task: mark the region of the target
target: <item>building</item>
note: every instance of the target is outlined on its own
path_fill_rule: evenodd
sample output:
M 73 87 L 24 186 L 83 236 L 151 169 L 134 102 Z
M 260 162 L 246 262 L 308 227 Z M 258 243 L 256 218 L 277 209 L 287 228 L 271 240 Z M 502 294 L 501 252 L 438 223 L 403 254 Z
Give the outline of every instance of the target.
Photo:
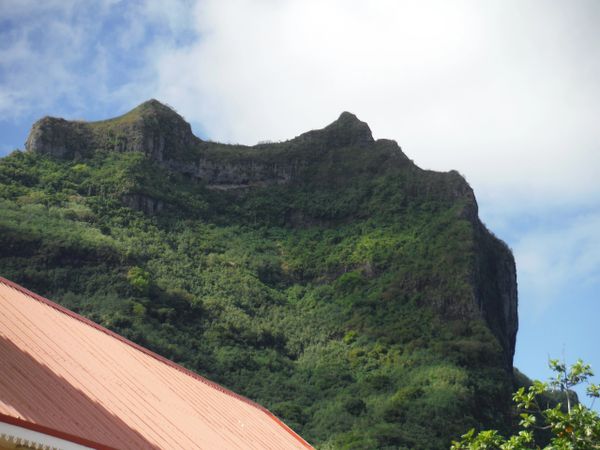
M 18 285 L 0 277 L 0 449 L 80 449 L 87 448 L 110 449 L 303 449 L 313 448 L 265 408 L 206 379 Z

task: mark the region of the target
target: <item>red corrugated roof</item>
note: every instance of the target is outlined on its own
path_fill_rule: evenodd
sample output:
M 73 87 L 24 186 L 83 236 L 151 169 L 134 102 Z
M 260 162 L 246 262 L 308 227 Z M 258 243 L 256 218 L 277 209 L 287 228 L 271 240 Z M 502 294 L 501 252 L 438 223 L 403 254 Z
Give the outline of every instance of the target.
M 97 448 L 134 449 L 150 448 L 175 449 L 302 449 L 313 448 L 265 408 L 206 379 L 52 302 L 0 277 L 0 420 L 26 427 Z

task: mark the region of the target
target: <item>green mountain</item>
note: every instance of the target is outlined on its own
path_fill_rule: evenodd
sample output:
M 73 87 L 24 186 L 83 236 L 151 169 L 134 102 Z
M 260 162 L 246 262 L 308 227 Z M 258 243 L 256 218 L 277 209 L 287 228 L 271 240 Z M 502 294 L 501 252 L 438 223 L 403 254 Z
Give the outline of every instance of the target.
M 512 365 L 517 327 L 517 287 L 512 252 L 479 221 L 473 190 L 457 172 L 441 173 L 419 169 L 393 140 L 374 140 L 368 125 L 346 111 L 334 123 L 284 142 L 244 146 L 203 141 L 192 134 L 190 126 L 172 109 L 152 99 L 119 118 L 96 122 L 75 122 L 46 117 L 34 124 L 24 150 L 0 159 L 0 274 L 50 298 L 183 365 L 265 405 L 318 448 L 357 449 L 382 448 L 440 449 L 471 427 L 509 428 Z

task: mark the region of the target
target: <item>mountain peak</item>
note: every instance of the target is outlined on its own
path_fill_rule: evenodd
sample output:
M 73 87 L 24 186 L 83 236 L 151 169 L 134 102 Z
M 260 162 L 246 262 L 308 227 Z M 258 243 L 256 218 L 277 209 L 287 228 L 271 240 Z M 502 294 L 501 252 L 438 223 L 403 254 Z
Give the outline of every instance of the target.
M 340 115 L 336 122 L 361 122 L 357 117 L 356 115 L 348 111 L 343 111 Z
M 160 161 L 165 157 L 172 157 L 186 153 L 198 140 L 192 133 L 190 125 L 172 108 L 152 98 L 119 117 L 95 122 L 69 121 L 59 118 L 45 117 L 34 124 L 25 145 L 28 151 L 67 159 L 84 157 L 98 148 L 108 151 L 127 152 L 134 151 L 144 153 Z
M 340 114 L 337 120 L 322 129 L 308 132 L 300 136 L 302 139 L 306 139 L 323 143 L 327 147 L 364 146 L 374 142 L 371 130 L 366 122 L 361 121 L 352 113 L 345 111 Z
M 155 99 L 151 99 L 142 103 L 126 114 L 136 112 L 141 114 L 150 112 L 153 113 L 165 114 L 167 115 L 176 116 L 184 120 L 177 112 L 174 108 Z
M 159 101 L 153 98 L 150 99 L 137 106 L 139 107 L 147 106 L 150 107 L 163 108 L 167 108 L 167 106 Z
M 361 121 L 352 113 L 345 111 L 340 114 L 338 119 L 323 129 L 333 136 L 341 138 L 349 144 L 363 144 L 373 142 L 373 137 L 370 128 L 366 122 Z

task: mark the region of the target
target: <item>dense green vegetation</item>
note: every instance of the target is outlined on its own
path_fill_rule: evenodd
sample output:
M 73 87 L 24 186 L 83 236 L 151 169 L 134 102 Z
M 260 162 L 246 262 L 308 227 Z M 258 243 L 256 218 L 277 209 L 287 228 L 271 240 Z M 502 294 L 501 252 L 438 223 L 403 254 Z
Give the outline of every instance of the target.
M 161 354 L 266 406 L 317 447 L 350 449 L 395 448 L 441 449 L 471 427 L 509 427 L 511 380 L 505 352 L 478 313 L 473 298 L 473 270 L 479 242 L 470 213 L 471 199 L 461 193 L 466 185 L 458 173 L 439 174 L 423 171 L 408 162 L 381 168 L 377 151 L 356 151 L 343 154 L 331 153 L 328 166 L 319 161 L 306 172 L 312 175 L 301 182 L 239 190 L 215 190 L 160 166 L 140 153 L 97 152 L 82 159 L 65 161 L 37 154 L 17 151 L 0 160 L 0 275 L 13 280 Z M 151 215 L 125 206 L 132 195 L 152 199 L 164 205 L 160 213 Z

